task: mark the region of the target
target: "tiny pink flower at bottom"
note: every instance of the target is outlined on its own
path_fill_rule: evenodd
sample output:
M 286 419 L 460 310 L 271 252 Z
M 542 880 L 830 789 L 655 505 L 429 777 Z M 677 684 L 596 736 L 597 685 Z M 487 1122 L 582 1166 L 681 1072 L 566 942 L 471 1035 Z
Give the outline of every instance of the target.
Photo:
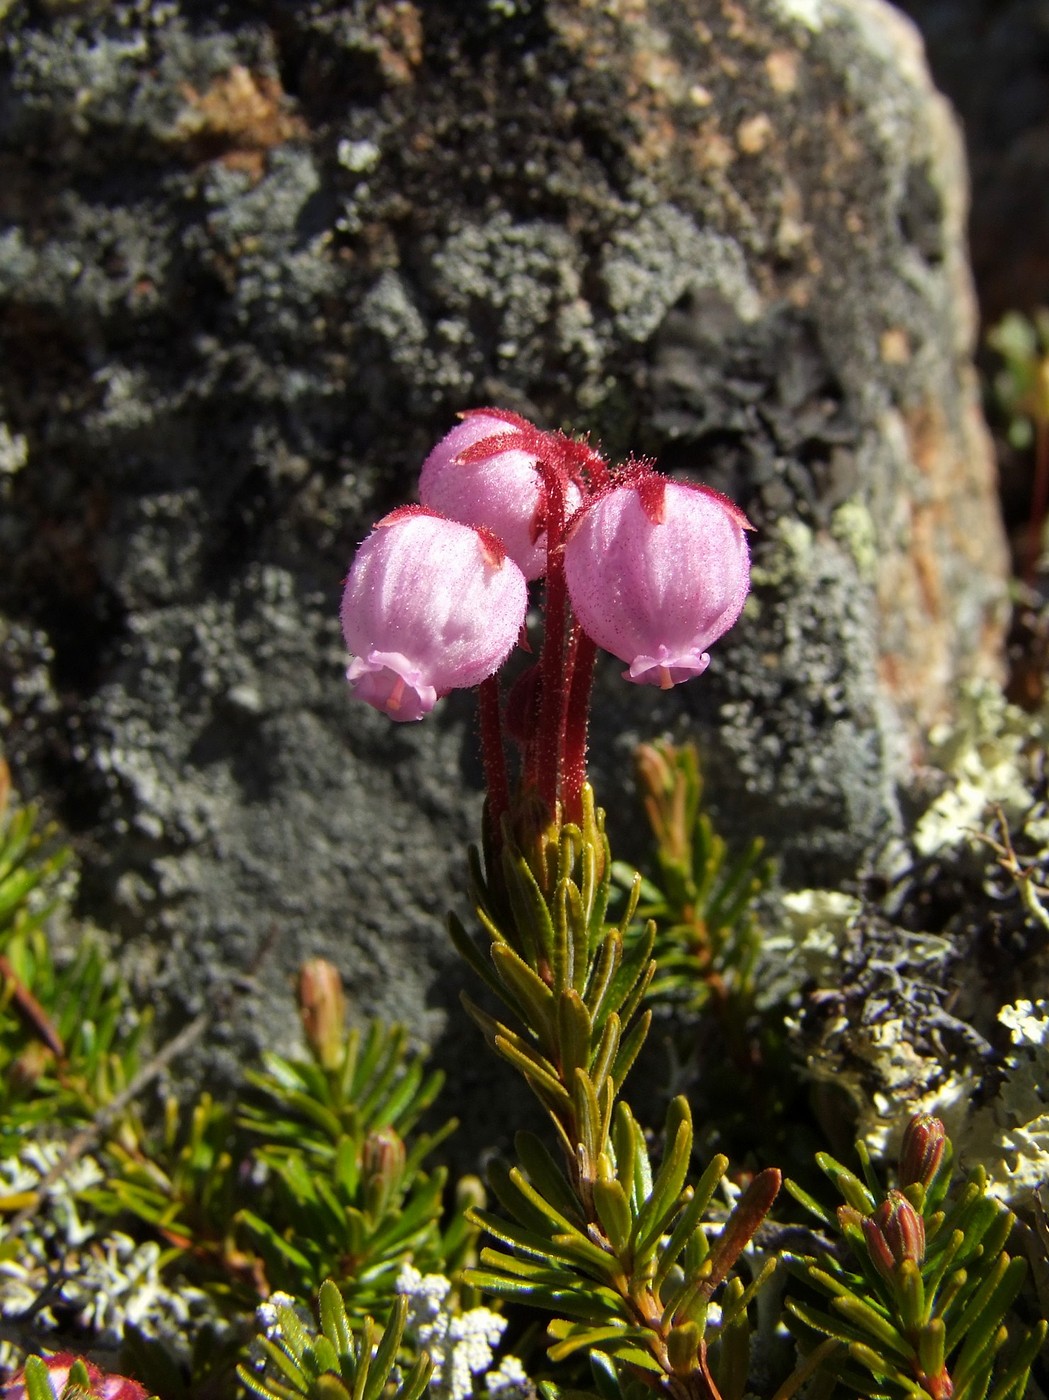
M 91 1389 L 87 1394 L 88 1400 L 145 1400 L 149 1393 L 141 1384 L 127 1377 L 104 1372 L 93 1363 L 68 1353 L 58 1353 L 42 1358 L 55 1400 L 59 1400 L 68 1382 L 71 1369 L 78 1359 L 82 1361 L 88 1373 Z M 27 1386 L 23 1369 L 6 1384 L 0 1384 L 0 1400 L 26 1400 Z M 78 1397 L 85 1393 L 77 1390 Z
M 701 675 L 710 664 L 710 654 L 695 648 L 674 652 L 662 643 L 654 655 L 639 655 L 634 658 L 624 676 L 636 684 L 653 684 L 665 689 L 681 682 Z
M 596 497 L 573 518 L 565 548 L 565 573 L 573 610 L 584 631 L 597 644 L 629 664 L 623 676 L 636 683 L 669 687 L 703 673 L 710 661 L 706 648 L 737 620 L 749 590 L 749 554 L 744 532 L 749 526 L 743 513 L 729 501 L 709 489 L 668 480 L 639 465 L 627 469 L 620 483 Z
M 355 696 L 397 720 L 405 722 L 419 720 L 432 710 L 438 697 L 435 687 L 428 683 L 423 669 L 398 652 L 384 652 L 372 650 L 364 657 L 354 658 L 347 671 L 347 680 Z
M 490 532 L 451 521 L 420 507 L 407 507 L 392 513 L 379 523 L 357 552 L 348 576 L 341 606 L 342 633 L 354 658 L 346 674 L 352 693 L 396 721 L 420 720 L 449 690 L 474 687 L 498 670 L 518 639 L 527 606 L 527 585 L 523 574 Z

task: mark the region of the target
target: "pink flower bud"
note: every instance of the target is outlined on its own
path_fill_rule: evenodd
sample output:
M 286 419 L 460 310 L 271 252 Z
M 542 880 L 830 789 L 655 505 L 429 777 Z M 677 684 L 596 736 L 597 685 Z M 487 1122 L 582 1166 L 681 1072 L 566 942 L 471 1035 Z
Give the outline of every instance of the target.
M 522 434 L 517 416 L 502 418 L 496 412 L 472 411 L 435 446 L 423 464 L 418 488 L 423 505 L 461 523 L 487 528 L 501 541 L 507 553 L 529 580 L 541 577 L 546 570 L 546 539 L 545 524 L 547 491 L 536 465 L 537 454 L 519 445 L 498 450 L 498 439 L 520 444 L 522 438 L 533 437 L 538 447 L 543 437 L 536 428 Z M 457 459 L 471 446 L 486 439 L 493 439 L 491 454 L 463 462 Z M 581 504 L 581 492 L 574 482 L 566 481 L 566 517 Z
M 599 645 L 630 665 L 624 676 L 635 683 L 657 685 L 664 689 L 702 673 L 710 662 L 706 649 L 738 619 L 749 588 L 749 554 L 744 531 L 750 527 L 743 513 L 727 499 L 706 488 L 670 481 L 643 467 L 628 468 L 629 479 L 594 498 L 573 520 L 565 550 L 566 577 L 573 609 L 584 631 Z
M 342 599 L 341 622 L 348 649 L 355 655 L 346 676 L 354 694 L 397 721 L 418 720 L 432 709 L 436 699 L 453 689 L 474 687 L 494 673 L 506 658 L 520 633 L 527 605 L 527 584 L 520 570 L 491 533 L 447 520 L 419 507 L 405 507 L 381 520 L 354 557 Z

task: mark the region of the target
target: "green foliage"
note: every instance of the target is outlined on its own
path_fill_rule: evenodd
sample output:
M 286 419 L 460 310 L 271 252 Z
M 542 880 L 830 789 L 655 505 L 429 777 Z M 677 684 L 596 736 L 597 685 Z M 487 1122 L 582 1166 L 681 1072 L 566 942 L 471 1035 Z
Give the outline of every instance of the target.
M 739 854 L 731 855 L 702 806 L 702 781 L 695 744 L 675 746 L 665 741 L 640 745 L 636 757 L 639 785 L 655 845 L 656 878 L 642 879 L 637 917 L 655 922 L 656 934 L 653 953 L 658 969 L 648 994 L 698 1012 L 712 999 L 745 1003 L 753 988 L 753 973 L 760 945 L 760 933 L 753 910 L 754 898 L 768 882 L 771 864 L 762 857 L 763 841 L 755 837 Z M 636 874 L 628 865 L 613 864 L 613 878 L 629 890 Z
M 39 815 L 34 806 L 17 807 L 12 803 L 10 773 L 6 762 L 0 757 L 0 947 L 14 929 L 26 934 L 43 927 L 54 906 L 54 899 L 40 898 L 71 859 L 70 850 L 54 843 L 52 830 L 40 830 Z
M 551 1314 L 549 1358 L 556 1363 L 584 1350 L 605 1356 L 619 1382 L 639 1371 L 669 1393 L 686 1383 L 714 1396 L 707 1349 L 715 1335 L 725 1397 L 742 1396 L 748 1372 L 748 1305 L 774 1265 L 768 1264 L 748 1286 L 730 1273 L 770 1208 L 779 1186 L 778 1171 L 760 1172 L 719 1230 L 708 1208 L 728 1163 L 717 1157 L 694 1185 L 688 1184 L 693 1128 L 687 1101 L 675 1098 L 668 1111 L 662 1164 L 654 1169 L 641 1127 L 618 1095 L 647 1033 L 651 1014 L 640 1006 L 653 972 L 653 927 L 628 937 L 638 895 L 638 876 L 619 924 L 605 924 L 611 863 L 602 819 L 585 787 L 582 824 L 553 824 L 537 832 L 519 812 L 520 841 L 507 821 L 501 852 L 489 855 L 487 880 L 475 860 L 473 871 L 477 915 L 489 941 L 489 962 L 454 921 L 453 938 L 469 961 L 510 1011 L 518 1030 L 466 1002 L 493 1049 L 520 1071 L 552 1118 L 560 1148 L 560 1165 L 536 1136 L 518 1135 L 519 1167 L 494 1169 L 490 1183 L 509 1220 L 486 1211 L 474 1214 L 501 1246 L 482 1250 L 480 1266 L 465 1275 L 469 1283 L 494 1296 L 535 1306 Z M 721 1328 L 708 1330 L 708 1306 L 721 1289 Z
M 395 1370 L 407 1315 L 407 1299 L 401 1298 L 394 1303 L 386 1326 L 380 1331 L 369 1316 L 355 1329 L 347 1313 L 339 1288 L 329 1279 L 322 1284 L 319 1294 L 319 1330 L 310 1325 L 291 1304 L 278 1302 L 269 1308 L 273 1321 L 266 1335 L 257 1340 L 257 1365 L 239 1365 L 237 1374 L 247 1392 L 264 1400 L 394 1400 L 418 1400 L 426 1388 L 433 1366 L 427 1354 L 419 1354 L 405 1377 Z
M 249 1071 L 247 1077 L 260 1099 L 244 1106 L 239 1119 L 256 1141 L 255 1158 L 269 1173 L 274 1203 L 267 1212 L 242 1208 L 236 1219 L 260 1250 L 272 1285 L 300 1293 L 308 1281 L 311 1291 L 326 1275 L 343 1278 L 344 1295 L 357 1313 L 389 1303 L 400 1266 L 410 1259 L 423 1271 L 442 1271 L 448 1263 L 440 1229 L 446 1171 L 422 1172 L 421 1163 L 456 1126 L 452 1119 L 435 1133 L 418 1133 L 410 1147 L 405 1139 L 440 1091 L 442 1075 L 424 1073 L 422 1055 L 409 1055 L 405 1028 L 372 1023 L 363 1038 L 357 1029 L 345 1035 L 340 1016 L 337 1036 L 308 1037 L 312 1057 L 305 1061 L 266 1055 L 264 1073 Z M 467 1239 L 460 1226 L 457 1235 L 460 1246 Z
M 470 1177 L 461 1182 L 448 1220 L 445 1170 L 428 1165 L 453 1124 L 420 1129 L 442 1086 L 398 1026 L 347 1030 L 341 983 L 330 964 L 306 963 L 298 992 L 307 1050 L 299 1056 L 265 1055 L 235 1104 L 168 1102 L 160 1124 L 146 1124 L 133 1104 L 154 1063 L 142 1056 L 146 1027 L 98 946 L 86 939 L 66 966 L 53 960 L 44 921 L 65 856 L 50 850 L 31 813 L 12 811 L 0 783 L 0 1162 L 34 1134 L 53 1143 L 88 1137 L 105 1183 L 77 1191 L 77 1225 L 104 1242 L 115 1229 L 159 1242 L 162 1286 L 204 1297 L 211 1309 L 186 1339 L 146 1335 L 125 1323 L 123 1363 L 167 1400 L 230 1393 L 235 1368 L 246 1392 L 270 1400 L 421 1400 L 433 1372 L 396 1284 L 405 1267 L 460 1278 L 443 1307 L 459 1320 L 473 1291 L 539 1310 L 547 1319 L 545 1400 L 638 1400 L 652 1389 L 679 1400 L 741 1400 L 749 1393 L 850 1397 L 1021 1400 L 1047 1328 L 1015 1321 L 1026 1265 L 1006 1252 L 1014 1218 L 989 1196 L 982 1172 L 952 1185 L 949 1144 L 935 1119 L 911 1124 L 893 1189 L 881 1185 L 861 1144 L 859 1176 L 822 1152 L 817 1161 L 845 1202 L 833 1212 L 791 1182 L 792 1196 L 819 1221 L 807 1254 L 776 1251 L 780 1228 L 768 1219 L 781 1181 L 776 1168 L 732 1176 L 721 1153 L 695 1173 L 692 1109 L 682 1096 L 670 1102 L 660 1139 L 650 1136 L 621 1095 L 650 1027 L 652 993 L 692 1015 L 715 1008 L 728 1062 L 733 1023 L 753 1035 L 757 929 L 750 902 L 767 875 L 757 844 L 733 861 L 703 812 L 694 750 L 646 749 L 641 764 L 659 871 L 651 883 L 612 865 L 602 815 L 585 789 L 581 823 L 539 823 L 523 804 L 472 872 L 480 945 L 453 922 L 455 944 L 503 1006 L 499 1015 L 466 1002 L 493 1050 L 523 1076 L 551 1119 L 553 1142 L 520 1132 L 515 1163 L 492 1168 L 493 1210 Z M 29 1240 L 49 1242 L 66 1268 L 54 1183 L 1 1198 L 0 1266 L 19 1268 Z M 791 1377 L 773 1342 L 780 1320 L 777 1290 L 765 1288 L 782 1254 L 796 1280 L 786 1311 L 802 1357 Z M 613 873 L 629 894 L 615 921 L 608 914 Z M 261 1334 L 244 1353 L 249 1321 L 263 1297 Z M 784 1140 L 795 1123 L 761 1125 Z M 39 1390 L 41 1366 L 30 1362 L 26 1379 Z
M 1024 449 L 1032 445 L 1036 424 L 1049 422 L 1049 309 L 1039 308 L 1030 319 L 1018 312 L 1008 312 L 988 334 L 988 345 L 1002 357 L 1002 366 L 993 381 L 994 395 L 1007 418 L 1009 440 L 1014 447 Z
M 644 1040 L 651 1017 L 638 1009 L 653 972 L 651 928 L 628 944 L 627 931 L 637 895 L 617 926 L 605 927 L 609 889 L 609 859 L 602 814 L 595 810 L 588 790 L 583 829 L 571 824 L 539 834 L 530 858 L 510 840 L 504 844 L 497 879 L 486 883 L 476 860 L 473 869 L 477 915 L 490 940 L 490 965 L 454 918 L 451 933 L 458 948 L 522 1025 L 523 1035 L 488 1015 L 467 998 L 464 1002 L 496 1053 L 518 1069 L 552 1118 L 565 1152 L 576 1162 L 582 1179 L 592 1179 L 607 1135 L 613 1102 Z
M 792 1182 L 787 1187 L 843 1245 L 792 1260 L 792 1270 L 824 1299 L 819 1303 L 791 1297 L 786 1305 L 801 1346 L 854 1394 L 890 1397 L 930 1397 L 934 1400 L 1023 1400 L 1030 1370 L 1047 1333 L 1044 1320 L 1028 1331 L 1005 1325 L 1026 1274 L 1026 1262 L 1005 1252 L 1015 1217 L 986 1193 L 986 1175 L 978 1169 L 961 1188 L 951 1191 L 950 1149 L 938 1120 L 919 1117 L 911 1122 L 901 1155 L 897 1189 L 887 1192 L 878 1182 L 863 1144 L 856 1144 L 864 1174 L 862 1180 L 826 1153 L 818 1162 L 845 1200 L 833 1216 Z M 916 1161 L 915 1141 L 925 1145 L 939 1138 L 942 1155 L 926 1156 L 927 1171 L 907 1170 Z M 778 1392 L 779 1400 L 794 1394 L 812 1368 L 806 1365 Z
M 746 1379 L 749 1326 L 746 1308 L 776 1265 L 769 1259 L 749 1284 L 729 1275 L 770 1208 L 779 1187 L 779 1174 L 772 1170 L 759 1174 L 711 1239 L 710 1202 L 727 1168 L 726 1158 L 717 1157 L 694 1185 L 687 1184 L 692 1144 L 692 1124 L 686 1100 L 676 1099 L 668 1110 L 664 1159 L 655 1171 L 640 1128 L 626 1104 L 619 1103 L 596 1179 L 586 1193 L 578 1191 L 537 1137 L 520 1133 L 517 1143 L 520 1167 L 493 1171 L 492 1186 L 510 1221 L 484 1211 L 477 1215 L 502 1248 L 482 1250 L 480 1267 L 467 1272 L 469 1280 L 487 1294 L 541 1308 L 551 1314 L 549 1360 L 559 1362 L 581 1351 L 596 1351 L 631 1370 L 637 1368 L 669 1384 L 672 1378 L 728 1369 L 737 1350 L 745 1356 L 736 1387 L 728 1388 L 722 1373 L 722 1395 L 741 1395 Z M 712 1331 L 716 1344 L 708 1364 L 708 1312 L 712 1297 L 729 1279 L 721 1294 L 720 1324 Z
M 406 1261 L 439 1273 L 474 1259 L 477 1228 L 465 1220 L 465 1200 L 478 1200 L 478 1189 L 466 1180 L 446 1220 L 444 1170 L 423 1171 L 423 1164 L 455 1125 L 451 1121 L 427 1133 L 416 1126 L 441 1089 L 441 1076 L 426 1071 L 423 1055 L 410 1051 L 404 1028 L 375 1025 L 347 1031 L 341 986 L 334 968 L 317 961 L 304 966 L 299 995 L 308 1051 L 298 1059 L 267 1055 L 262 1069 L 249 1071 L 239 1105 L 217 1104 L 207 1093 L 185 1107 L 169 1098 L 160 1125 L 146 1125 L 133 1102 L 155 1063 L 142 1061 L 148 1017 L 136 1014 L 97 941 L 84 937 L 67 966 L 56 966 L 44 921 L 55 906 L 53 884 L 69 855 L 50 849 L 33 810 L 13 808 L 0 766 L 0 1159 L 17 1159 L 31 1133 L 51 1146 L 73 1142 L 53 1179 L 0 1198 L 0 1216 L 17 1227 L 0 1238 L 0 1259 L 27 1272 L 56 1245 L 67 1268 L 96 1267 L 82 1239 L 96 1232 L 103 1252 L 109 1232 L 130 1230 L 160 1243 L 159 1274 L 174 1290 L 205 1290 L 211 1308 L 199 1348 L 177 1347 L 193 1353 L 188 1388 L 160 1339 L 126 1328 L 127 1353 L 169 1400 L 194 1394 L 193 1384 L 221 1385 L 236 1356 L 239 1335 L 264 1295 L 279 1288 L 298 1301 L 311 1298 L 324 1280 L 333 1278 L 353 1317 L 384 1316 L 395 1299 L 397 1274 Z M 62 1179 L 90 1149 L 90 1184 L 71 1190 Z M 76 1242 L 63 1234 L 69 1209 Z
M 160 1134 L 142 1131 L 133 1141 L 109 1141 L 105 1155 L 109 1173 L 105 1185 L 90 1192 L 90 1200 L 101 1216 L 118 1220 L 132 1217 L 148 1227 L 164 1246 L 164 1265 L 207 1288 L 227 1307 L 252 1310 L 257 1293 L 258 1279 L 253 1259 L 239 1248 L 233 1224 L 239 1193 L 238 1174 L 243 1159 L 234 1136 L 232 1111 L 206 1094 L 183 1111 L 174 1099 L 167 1100 Z
M 112 1149 L 121 1167 L 95 1203 L 113 1213 L 130 1212 L 159 1234 L 182 1269 L 214 1293 L 253 1307 L 260 1280 L 297 1298 L 311 1297 L 324 1278 L 335 1278 L 355 1315 L 388 1306 L 401 1265 L 410 1259 L 426 1270 L 440 1271 L 466 1257 L 475 1234 L 459 1212 L 442 1232 L 446 1171 L 422 1172 L 420 1163 L 455 1126 L 454 1120 L 409 1142 L 404 1138 L 439 1092 L 440 1076 L 424 1074 L 422 1056 L 409 1054 L 405 1029 L 371 1024 L 365 1033 L 344 1030 L 341 1008 L 324 1044 L 307 1035 L 308 1058 L 265 1057 L 265 1070 L 246 1073 L 253 1094 L 236 1111 L 216 1104 L 206 1095 L 186 1114 L 170 1103 L 162 1141 Z
M 0 1160 L 12 1154 L 28 1130 L 56 1123 L 83 1124 L 127 1087 L 139 1068 L 141 1045 L 151 1019 L 130 1010 L 126 988 L 114 974 L 98 940 L 82 938 L 70 963 L 57 968 L 45 926 L 56 909 L 58 877 L 71 859 L 69 850 L 55 844 L 52 830 L 41 828 L 37 809 L 12 804 L 7 765 L 0 759 Z M 122 1115 L 122 1125 L 132 1122 L 131 1110 Z

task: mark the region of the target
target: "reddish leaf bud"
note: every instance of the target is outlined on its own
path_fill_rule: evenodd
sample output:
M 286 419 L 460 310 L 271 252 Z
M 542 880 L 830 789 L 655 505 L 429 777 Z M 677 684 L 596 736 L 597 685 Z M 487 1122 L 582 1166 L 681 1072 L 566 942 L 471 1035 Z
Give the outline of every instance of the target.
M 941 1120 L 928 1114 L 920 1114 L 912 1118 L 905 1131 L 901 1148 L 899 1163 L 899 1182 L 901 1189 L 918 1182 L 927 1190 L 935 1177 L 943 1158 L 947 1139 L 944 1125 Z
M 900 1191 L 892 1191 L 884 1202 L 868 1217 L 861 1221 L 870 1259 L 886 1281 L 892 1282 L 899 1266 L 906 1258 L 920 1265 L 925 1255 L 925 1231 L 923 1219 Z
M 328 1070 L 336 1068 L 341 1062 L 343 1052 L 346 1003 L 341 977 L 335 966 L 323 958 L 305 960 L 300 969 L 298 995 L 300 1014 L 306 1039 L 321 1065 Z
M 375 1219 L 383 1215 L 395 1200 L 404 1174 L 406 1162 L 406 1149 L 400 1136 L 389 1126 L 369 1133 L 364 1143 L 362 1153 L 362 1172 L 366 1206 Z

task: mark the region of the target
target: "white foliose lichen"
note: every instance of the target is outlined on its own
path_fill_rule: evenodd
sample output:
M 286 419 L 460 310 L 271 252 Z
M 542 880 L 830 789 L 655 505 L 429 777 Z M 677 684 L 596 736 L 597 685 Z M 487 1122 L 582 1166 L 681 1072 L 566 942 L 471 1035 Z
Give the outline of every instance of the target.
M 856 897 L 834 890 L 809 889 L 785 893 L 781 898 L 773 927 L 763 936 L 757 999 L 759 1008 L 765 1011 L 775 1006 L 797 1009 L 806 984 L 825 984 L 828 979 L 835 980 L 846 940 L 861 911 L 861 902 Z
M 469 1400 L 473 1397 L 499 1396 L 501 1400 L 534 1400 L 535 1391 L 517 1357 L 505 1356 L 493 1370 L 494 1352 L 506 1328 L 506 1319 L 482 1306 L 457 1313 L 449 1304 L 450 1280 L 439 1274 L 422 1274 L 413 1266 L 405 1263 L 397 1279 L 397 1292 L 408 1297 L 409 1307 L 406 1331 L 418 1346 L 428 1352 L 434 1364 L 429 1393 L 440 1400 Z
M 1031 782 L 1032 755 L 1044 751 L 1049 735 L 1049 726 L 1044 715 L 1030 714 L 1009 704 L 999 689 L 987 683 L 972 683 L 961 697 L 959 721 L 950 727 L 943 726 L 930 733 L 931 758 L 949 777 L 949 784 L 931 804 L 917 824 L 912 841 L 919 855 L 930 856 L 949 848 L 975 843 L 994 809 L 999 807 L 1008 821 L 1014 822 L 1028 816 L 1032 805 Z
M 100 1163 L 86 1155 L 69 1166 L 47 1189 L 47 1202 L 19 1234 L 17 1254 L 0 1260 L 0 1317 L 14 1319 L 31 1313 L 35 1328 L 53 1330 L 73 1324 L 91 1338 L 92 1347 L 117 1349 L 128 1325 L 161 1342 L 177 1356 L 189 1355 L 195 1333 L 205 1324 L 220 1327 L 219 1315 L 206 1293 L 184 1284 L 173 1291 L 161 1277 L 161 1247 L 151 1240 L 140 1244 L 121 1231 L 98 1236 L 98 1222 L 85 1217 L 82 1195 L 106 1179 Z M 0 1161 L 0 1197 L 34 1193 L 65 1153 L 65 1144 L 56 1140 L 26 1142 L 17 1156 Z M 0 1368 L 14 1364 L 18 1359 L 11 1348 L 0 1350 Z
M 1012 1208 L 1028 1204 L 1035 1193 L 1049 1182 L 1049 1000 L 1020 1000 L 1001 1009 L 997 1020 L 1009 1030 L 1012 1047 L 1005 1056 L 1000 1089 L 991 1103 L 974 1114 L 965 1137 L 957 1146 L 964 1163 L 982 1165 L 989 1174 L 989 1191 Z

